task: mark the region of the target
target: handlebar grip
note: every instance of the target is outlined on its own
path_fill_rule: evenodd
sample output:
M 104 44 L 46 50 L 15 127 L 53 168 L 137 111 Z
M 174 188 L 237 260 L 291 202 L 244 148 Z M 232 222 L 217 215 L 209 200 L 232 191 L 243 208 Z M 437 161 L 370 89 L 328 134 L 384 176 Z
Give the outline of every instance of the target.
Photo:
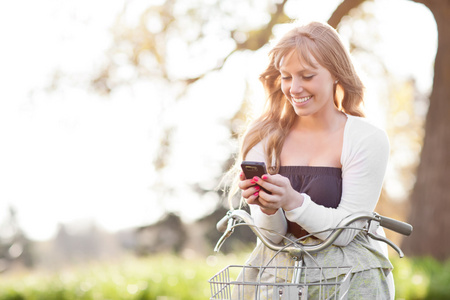
M 390 218 L 382 216 L 380 216 L 380 225 L 386 228 L 394 231 L 403 235 L 408 236 L 412 233 L 413 229 L 412 225 L 411 225 L 407 223 Z
M 227 213 L 222 219 L 217 222 L 216 227 L 219 232 L 223 233 L 227 230 L 228 224 L 229 216 Z

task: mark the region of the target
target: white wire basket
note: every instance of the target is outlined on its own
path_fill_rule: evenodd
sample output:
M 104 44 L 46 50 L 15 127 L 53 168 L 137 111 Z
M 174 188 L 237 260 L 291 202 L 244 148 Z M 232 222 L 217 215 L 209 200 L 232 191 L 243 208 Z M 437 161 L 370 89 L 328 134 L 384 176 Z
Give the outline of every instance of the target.
M 315 299 L 347 299 L 347 294 L 350 282 L 351 267 L 259 267 L 236 265 L 230 265 L 216 274 L 209 280 L 211 292 L 211 300 L 288 300 L 294 299 L 298 300 Z M 294 273 L 294 269 L 300 270 L 298 283 L 291 283 L 292 277 Z

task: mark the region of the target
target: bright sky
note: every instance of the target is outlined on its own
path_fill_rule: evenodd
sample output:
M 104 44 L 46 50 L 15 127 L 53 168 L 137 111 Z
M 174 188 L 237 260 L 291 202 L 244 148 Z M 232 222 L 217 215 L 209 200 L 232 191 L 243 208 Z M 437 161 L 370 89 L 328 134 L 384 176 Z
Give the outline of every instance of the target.
M 17 209 L 20 224 L 28 236 L 34 239 L 48 239 L 54 234 L 58 224 L 91 219 L 104 228 L 112 230 L 147 224 L 157 219 L 162 212 L 161 201 L 166 208 L 181 212 L 189 221 L 204 213 L 193 209 L 200 206 L 206 211 L 211 210 L 218 198 L 211 193 L 202 198 L 183 188 L 197 182 L 209 188 L 216 183 L 209 179 L 220 172 L 220 163 L 226 158 L 231 147 L 223 121 L 232 116 L 239 106 L 246 76 L 254 79 L 255 83 L 265 60 L 265 52 L 237 55 L 231 59 L 222 73 L 207 77 L 203 82 L 192 89 L 186 99 L 175 106 L 164 109 L 168 118 L 161 120 L 160 113 L 165 105 L 158 100 L 170 95 L 170 91 L 158 90 L 157 85 L 137 83 L 132 87 L 116 91 L 110 99 L 102 98 L 82 88 L 68 87 L 53 93 L 45 92 L 56 68 L 71 73 L 76 81 L 83 83 L 104 58 L 103 53 L 111 41 L 108 29 L 124 1 L 16 0 L 0 4 L 0 151 L 0 225 L 9 204 Z M 429 90 L 432 78 L 432 64 L 436 49 L 436 31 L 432 15 L 420 6 L 405 0 L 390 1 L 380 0 L 373 4 L 382 39 L 374 48 L 385 60 L 394 73 L 401 76 L 417 78 L 421 90 Z M 159 141 L 158 130 L 163 122 L 180 125 L 175 135 L 175 146 L 170 163 L 175 167 L 158 178 L 153 169 L 152 160 Z M 325 21 L 338 1 L 330 0 L 321 2 L 321 8 L 330 6 L 329 11 L 308 6 L 301 10 L 295 5 L 304 5 L 305 1 L 291 1 L 288 10 L 299 14 L 291 16 L 306 21 L 317 19 Z M 177 190 L 175 194 L 162 197 L 152 188 L 159 179 Z M 260 101 L 261 93 L 255 90 L 252 100 Z

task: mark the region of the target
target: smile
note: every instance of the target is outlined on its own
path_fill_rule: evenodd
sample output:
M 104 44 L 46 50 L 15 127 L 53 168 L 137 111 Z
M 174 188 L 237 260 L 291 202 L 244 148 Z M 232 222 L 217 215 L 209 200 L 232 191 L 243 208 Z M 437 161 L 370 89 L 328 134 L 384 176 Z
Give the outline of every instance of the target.
M 296 98 L 292 96 L 291 95 L 291 99 L 296 103 L 302 103 L 307 101 L 311 99 L 312 97 L 313 96 L 309 96 L 300 98 Z

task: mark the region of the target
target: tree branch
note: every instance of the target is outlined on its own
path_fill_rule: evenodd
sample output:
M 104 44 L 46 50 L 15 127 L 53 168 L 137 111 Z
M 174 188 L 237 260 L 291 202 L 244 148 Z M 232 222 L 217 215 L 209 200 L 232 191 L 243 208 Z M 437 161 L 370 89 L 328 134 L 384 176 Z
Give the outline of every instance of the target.
M 284 7 L 288 0 L 284 0 L 280 3 L 277 3 L 275 11 L 271 15 L 269 23 L 265 26 L 257 30 L 252 31 L 248 32 L 248 38 L 243 42 L 239 42 L 235 40 L 237 45 L 236 50 L 250 50 L 255 51 L 259 49 L 265 45 L 269 41 L 272 36 L 272 31 L 274 26 L 276 25 L 290 20 L 288 16 L 284 12 Z M 232 37 L 234 40 L 233 33 L 232 33 Z
M 265 26 L 259 29 L 253 31 L 247 32 L 248 37 L 245 41 L 241 42 L 236 41 L 234 37 L 235 30 L 230 32 L 232 38 L 236 43 L 236 48 L 230 52 L 227 56 L 222 59 L 217 66 L 194 78 L 188 78 L 183 81 L 188 85 L 189 85 L 201 79 L 208 74 L 215 71 L 221 70 L 229 57 L 234 53 L 239 51 L 250 50 L 255 51 L 259 49 L 265 45 L 269 41 L 272 36 L 272 31 L 274 26 L 281 23 L 285 22 L 289 20 L 288 16 L 284 12 L 284 7 L 288 0 L 283 0 L 282 2 L 276 4 L 276 9 L 271 15 L 269 23 Z
M 352 9 L 357 7 L 361 4 L 367 0 L 344 0 L 335 10 L 331 16 L 328 20 L 328 24 L 334 28 L 337 28 L 343 17 L 344 17 L 349 14 L 349 13 Z

